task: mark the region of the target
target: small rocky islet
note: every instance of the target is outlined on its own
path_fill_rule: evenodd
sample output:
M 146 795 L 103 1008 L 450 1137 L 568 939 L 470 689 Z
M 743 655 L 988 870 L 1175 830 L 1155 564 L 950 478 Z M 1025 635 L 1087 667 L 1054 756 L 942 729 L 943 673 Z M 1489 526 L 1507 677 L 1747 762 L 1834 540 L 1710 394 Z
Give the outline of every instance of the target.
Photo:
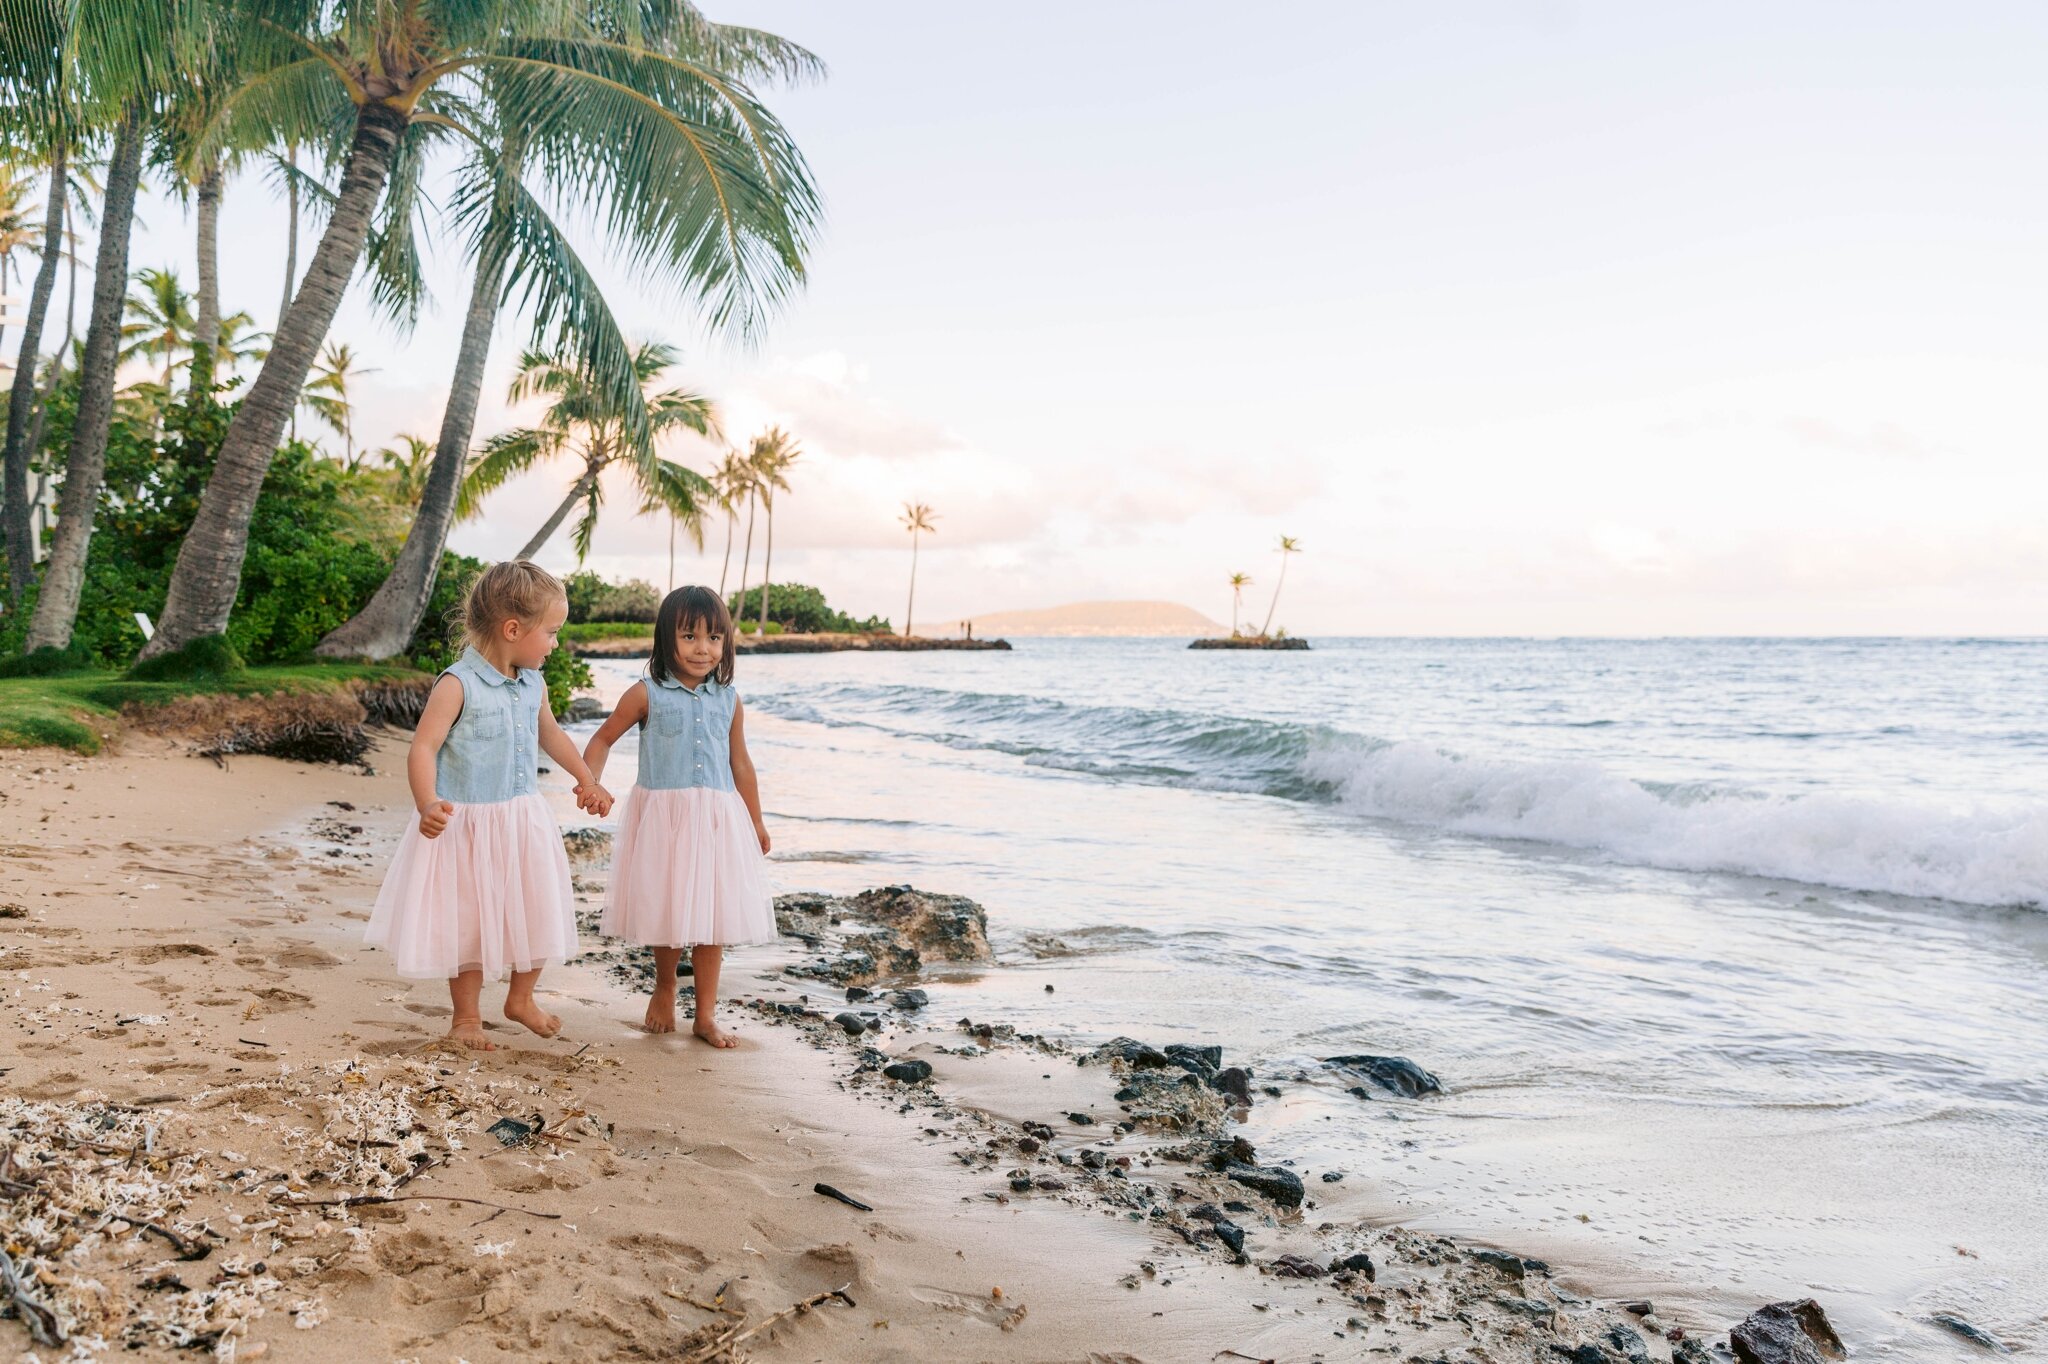
M 896 884 L 842 896 L 805 891 L 776 898 L 779 930 L 803 949 L 781 971 L 795 998 L 738 995 L 731 1002 L 773 1024 L 801 1029 L 813 1046 L 843 1052 L 850 1063 L 841 1085 L 924 1115 L 927 1135 L 957 1139 L 956 1160 L 989 1176 L 988 1201 L 1045 1198 L 1151 1225 L 1170 1245 L 1136 1264 L 1123 1283 L 1132 1290 L 1175 1273 L 1172 1247 L 1274 1278 L 1315 1280 L 1339 1337 L 1364 1340 L 1379 1332 L 1401 1332 L 1399 1347 L 1384 1336 L 1376 1349 L 1421 1364 L 1453 1357 L 1446 1350 L 1479 1347 L 1495 1360 L 1559 1360 L 1579 1364 L 1809 1364 L 1847 1357 L 1821 1306 L 1812 1300 L 1763 1306 L 1717 1346 L 1659 1319 L 1651 1302 L 1593 1302 L 1560 1286 L 1543 1260 L 1401 1228 L 1311 1220 L 1317 1206 L 1301 1173 L 1258 1152 L 1234 1127 L 1259 1095 L 1281 1093 L 1213 1044 L 1114 1039 L 1090 1049 L 963 1016 L 948 1028 L 927 1021 L 931 998 L 918 982 L 930 967 L 994 963 L 986 910 L 971 899 Z M 1022 1049 L 1106 1074 L 1117 1116 L 1076 1111 L 1013 1122 L 954 1101 L 944 1091 L 943 1056 L 972 1058 L 1007 1049 Z M 1357 1097 L 1424 1103 L 1446 1088 L 1438 1077 L 1409 1058 L 1349 1053 L 1321 1060 Z M 651 981 L 650 954 L 613 943 L 587 955 L 632 989 Z M 609 851 L 601 830 L 570 834 L 572 862 L 585 867 Z M 895 1054 L 908 1045 L 933 1051 L 942 1062 Z M 962 1041 L 931 1043 L 935 1029 Z

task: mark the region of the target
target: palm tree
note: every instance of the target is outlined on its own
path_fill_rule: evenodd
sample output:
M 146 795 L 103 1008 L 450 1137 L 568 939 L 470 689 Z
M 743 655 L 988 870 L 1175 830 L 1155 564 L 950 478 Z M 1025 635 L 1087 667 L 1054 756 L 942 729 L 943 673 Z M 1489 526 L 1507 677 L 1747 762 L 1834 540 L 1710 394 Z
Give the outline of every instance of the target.
M 66 170 L 61 161 L 52 168 L 39 252 L 20 204 L 30 184 L 24 177 L 10 175 L 5 194 L 5 224 L 0 229 L 0 294 L 5 292 L 7 271 L 17 250 L 38 251 L 40 258 L 11 391 L 4 462 L 0 467 L 0 519 L 4 519 L 9 586 L 12 600 L 18 603 L 33 573 L 33 549 L 26 477 L 31 449 L 23 437 L 36 399 L 35 370 L 41 343 L 41 331 L 55 279 L 62 238 Z
M 764 571 L 759 622 L 760 631 L 765 637 L 768 620 L 771 586 L 774 503 L 774 494 L 776 490 L 789 491 L 789 485 L 784 474 L 803 454 L 792 435 L 775 426 L 753 440 L 749 461 L 754 470 L 766 519 L 766 540 L 764 548 Z
M 492 97 L 474 103 L 472 122 L 484 135 L 468 144 L 451 217 L 467 238 L 475 276 L 435 457 L 417 514 L 391 571 L 361 612 L 323 639 L 315 651 L 326 657 L 388 657 L 406 647 L 426 609 L 464 477 L 489 348 L 501 308 L 516 300 L 534 319 L 530 348 L 554 355 L 575 350 L 623 402 L 638 401 L 632 353 L 590 271 L 524 175 L 577 188 L 585 200 L 624 201 L 621 212 L 607 213 L 614 251 L 716 304 L 721 289 L 753 290 L 765 306 L 798 278 L 817 200 L 806 171 L 765 110 L 741 100 L 763 130 L 749 163 L 693 160 L 683 145 L 646 163 L 602 168 L 594 181 L 580 160 L 565 172 L 554 164 L 563 149 L 533 142 L 515 116 L 519 101 Z M 730 78 L 796 81 L 822 75 L 822 64 L 809 52 L 770 34 L 709 24 L 686 5 L 647 11 L 646 40 L 664 54 Z M 414 186 L 424 157 L 397 159 L 380 227 L 369 249 L 379 280 L 376 296 L 391 312 L 417 294 L 417 257 L 403 204 L 422 197 Z M 709 195 L 720 200 L 732 230 L 703 234 L 674 230 Z M 727 322 L 743 336 L 755 308 L 732 309 Z M 650 440 L 644 410 L 631 413 L 639 447 Z M 752 251 L 759 259 L 736 269 L 729 255 Z M 422 123 L 408 137 L 441 131 Z
M 746 532 L 742 560 L 742 572 L 737 595 L 731 603 L 735 616 L 741 609 L 748 583 L 756 504 L 760 493 L 760 473 L 750 455 L 742 459 L 744 474 L 741 490 L 744 494 L 747 508 Z
M 271 351 L 226 433 L 197 515 L 180 549 L 159 626 L 142 656 L 155 656 L 223 630 L 236 595 L 253 509 L 268 466 L 349 279 L 364 256 L 374 213 L 409 130 L 449 127 L 486 146 L 473 110 L 488 104 L 494 127 L 518 129 L 522 156 L 547 169 L 563 199 L 593 204 L 630 261 L 650 258 L 649 242 L 675 242 L 673 256 L 691 261 L 686 289 L 707 306 L 710 325 L 748 331 L 758 307 L 795 283 L 815 210 L 800 156 L 772 115 L 720 67 L 665 51 L 683 29 L 711 28 L 685 6 L 630 0 L 406 0 L 216 0 L 233 15 L 255 19 L 237 31 L 240 76 L 199 145 L 247 145 L 252 125 L 274 142 L 320 144 L 325 113 L 338 93 L 354 111 L 338 189 L 304 282 L 278 325 Z M 566 294 L 547 319 L 585 344 L 572 360 L 603 388 L 627 442 L 644 447 L 654 432 L 654 414 L 642 407 L 631 367 L 606 354 L 616 332 L 577 328 L 569 310 L 591 300 Z
M 401 434 L 396 438 L 400 445 L 384 447 L 372 452 L 392 475 L 392 492 L 397 500 L 407 506 L 417 507 L 423 496 L 434 453 L 434 444 L 414 434 Z
M 1239 619 L 1242 603 L 1243 589 L 1252 584 L 1251 576 L 1242 572 L 1236 572 L 1229 576 L 1228 583 L 1233 593 L 1233 607 L 1232 636 L 1236 637 L 1239 633 Z
M 602 473 L 616 464 L 631 470 L 640 496 L 642 514 L 665 508 L 681 519 L 701 546 L 701 509 L 711 487 L 700 473 L 636 447 L 629 437 L 627 414 L 575 364 L 529 351 L 523 357 L 507 396 L 514 404 L 542 396 L 553 399 L 537 425 L 506 432 L 491 439 L 463 484 L 457 514 L 473 511 L 487 495 L 516 475 L 565 453 L 582 462 L 565 498 L 515 557 L 532 558 L 580 502 L 585 510 L 571 533 L 579 564 L 590 551 L 603 499 Z M 680 358 L 674 347 L 649 341 L 635 349 L 635 365 L 642 388 L 641 403 L 657 437 L 684 429 L 709 437 L 718 434 L 714 407 L 708 399 L 677 388 L 649 396 L 644 389 Z
M 736 452 L 728 450 L 710 478 L 717 506 L 725 513 L 727 529 L 719 588 L 720 596 L 724 597 L 729 572 L 730 556 L 740 499 L 750 480 L 746 464 Z
M 140 287 L 125 300 L 127 321 L 120 327 L 122 361 L 138 357 L 163 360 L 163 402 L 168 402 L 178 354 L 193 349 L 195 320 L 190 305 L 192 301 L 173 270 L 147 268 L 135 273 L 135 281 Z
M 10 274 L 16 273 L 14 259 L 17 252 L 37 253 L 38 238 L 42 235 L 32 224 L 25 202 L 33 187 L 33 178 L 10 166 L 0 166 L 0 296 L 6 293 Z M 7 318 L 0 314 L 0 342 L 3 342 Z
M 1288 560 L 1292 555 L 1301 551 L 1299 543 L 1295 538 L 1283 535 L 1280 539 L 1277 547 L 1282 557 L 1282 565 L 1266 619 L 1260 633 L 1261 638 L 1267 637 L 1270 633 L 1273 615 L 1284 581 Z
M 232 375 L 243 362 L 253 359 L 260 360 L 267 350 L 268 333 L 253 331 L 254 319 L 245 309 L 218 319 L 215 330 L 214 367 L 216 375 Z
M 362 376 L 378 372 L 377 368 L 360 365 L 358 355 L 345 343 L 330 341 L 305 388 L 303 402 L 345 439 L 344 469 L 353 472 L 357 466 L 352 431 L 353 405 L 351 390 Z
M 902 634 L 906 638 L 911 637 L 919 537 L 923 533 L 936 533 L 932 523 L 938 516 L 928 504 L 906 502 L 900 521 L 912 536 L 913 548 L 909 595 L 906 607 L 906 619 Z
M 65 460 L 57 523 L 42 576 L 42 584 L 24 644 L 24 652 L 70 645 L 101 485 L 113 411 L 115 371 L 119 360 L 119 327 L 143 148 L 143 116 L 140 98 L 127 105 L 117 125 L 103 204 L 92 302 L 80 372 L 78 405 Z

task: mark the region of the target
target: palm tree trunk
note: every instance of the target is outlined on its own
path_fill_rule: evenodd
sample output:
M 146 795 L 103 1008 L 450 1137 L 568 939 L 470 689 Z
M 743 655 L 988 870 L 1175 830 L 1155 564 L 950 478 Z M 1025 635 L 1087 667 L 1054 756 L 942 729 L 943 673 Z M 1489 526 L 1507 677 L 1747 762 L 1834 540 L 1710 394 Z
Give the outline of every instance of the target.
M 1273 616 L 1284 581 L 1289 555 L 1283 552 L 1281 570 L 1276 582 L 1274 594 L 1269 604 L 1269 610 L 1260 634 L 1262 638 L 1269 636 Z
M 415 516 L 392 569 L 367 604 L 356 615 L 322 639 L 314 650 L 319 657 L 387 659 L 404 650 L 419 627 L 434 587 L 465 469 L 499 302 L 504 265 L 494 268 L 480 260 L 458 353 L 457 363 L 433 461 Z
M 766 513 L 764 555 L 764 575 L 762 583 L 762 599 L 760 611 L 760 633 L 765 639 L 769 613 L 769 605 L 772 577 L 773 507 L 772 495 L 763 499 Z
M 743 552 L 742 573 L 737 600 L 737 604 L 743 608 L 745 592 L 747 588 L 754 521 L 755 493 L 750 490 L 748 501 L 747 533 Z
M 329 221 L 298 294 L 280 324 L 268 356 L 225 435 L 194 522 L 181 546 L 158 631 L 141 653 L 146 658 L 172 651 L 199 637 L 223 633 L 237 593 L 253 509 L 272 458 L 350 278 L 361 258 L 371 215 L 383 189 L 405 118 L 397 110 L 373 101 L 360 109 L 347 166 Z
M 4 541 L 11 599 L 18 604 L 34 573 L 34 551 L 28 479 L 28 468 L 33 448 L 28 438 L 32 415 L 38 407 L 34 375 L 46 316 L 62 257 L 69 169 L 66 147 L 60 141 L 53 159 L 42 254 L 17 355 L 17 369 L 11 389 L 4 450 L 4 472 L 0 472 L 0 520 L 4 520 Z
M 188 391 L 196 395 L 211 388 L 221 320 L 218 275 L 219 219 L 224 177 L 217 164 L 204 170 L 197 187 L 197 253 L 198 273 L 196 315 L 192 341 L 193 361 L 188 377 Z
M 75 238 L 70 229 L 71 201 L 66 199 L 64 240 L 72 245 L 68 255 L 66 311 L 63 340 L 55 351 L 39 397 L 25 446 L 31 457 L 41 446 L 49 407 L 74 346 L 79 264 Z M 31 515 L 41 503 L 47 480 L 47 471 L 38 477 L 36 492 L 29 503 Z
M 25 645 L 25 653 L 46 647 L 65 649 L 71 640 L 103 475 L 112 415 L 115 373 L 119 358 L 119 331 L 128 277 L 128 262 L 144 139 L 142 111 L 131 104 L 117 128 L 103 201 L 93 298 L 75 423 L 67 453 L 57 526 Z
M 906 606 L 906 621 L 902 636 L 908 638 L 912 635 L 915 584 L 919 536 L 913 530 L 913 560 L 910 578 L 909 593 Z
M 285 316 L 289 311 L 296 288 L 300 208 L 300 192 L 295 172 L 297 167 L 296 143 L 288 148 L 287 163 L 292 173 L 287 178 L 288 223 L 287 228 L 287 248 L 283 294 L 278 311 L 278 326 L 281 327 Z
M 544 524 L 514 557 L 518 559 L 531 559 L 559 528 L 573 507 L 587 496 L 598 475 L 598 468 L 588 466 L 585 472 L 572 486 L 569 492 Z
M 728 527 L 721 572 L 719 593 L 722 600 L 724 597 L 729 571 L 730 555 L 737 518 L 735 513 L 728 509 Z

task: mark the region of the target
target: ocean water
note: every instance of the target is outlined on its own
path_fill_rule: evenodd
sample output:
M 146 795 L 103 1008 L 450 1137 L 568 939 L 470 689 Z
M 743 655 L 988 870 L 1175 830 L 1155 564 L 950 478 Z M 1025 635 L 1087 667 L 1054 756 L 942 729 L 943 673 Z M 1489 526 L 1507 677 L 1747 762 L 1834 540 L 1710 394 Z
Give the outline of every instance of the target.
M 1711 1326 L 1776 1297 L 1819 1295 L 1853 1342 L 1876 1357 L 1970 1358 L 1932 1316 L 1959 1314 L 2024 1352 L 2048 1349 L 2048 641 L 1576 641 L 1318 640 L 1307 654 L 1189 652 L 1184 641 L 1025 640 L 1011 653 L 747 657 L 739 665 L 783 889 L 849 890 L 893 881 L 970 895 L 987 905 L 1002 967 L 936 984 L 934 1009 L 1076 1038 L 1214 1041 L 1283 1094 L 1255 1105 L 1247 1133 L 1266 1156 L 1345 1178 L 1311 1185 L 1326 1217 L 1399 1220 L 1544 1255 L 1588 1289 L 1650 1293 L 1676 1318 Z M 1423 1103 L 1353 1097 L 1320 1058 L 1359 1051 L 1408 1055 L 1443 1077 L 1448 1093 Z M 636 665 L 606 663 L 600 689 L 616 694 Z M 630 742 L 611 775 L 628 781 Z

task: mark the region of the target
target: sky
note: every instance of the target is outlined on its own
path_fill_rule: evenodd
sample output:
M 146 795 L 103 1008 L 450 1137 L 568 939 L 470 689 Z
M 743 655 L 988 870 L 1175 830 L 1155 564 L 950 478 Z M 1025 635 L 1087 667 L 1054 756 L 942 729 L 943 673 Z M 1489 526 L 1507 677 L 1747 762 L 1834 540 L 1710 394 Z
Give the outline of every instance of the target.
M 735 439 L 778 421 L 805 447 L 776 517 L 775 578 L 821 585 L 835 605 L 901 622 L 910 557 L 900 504 L 929 502 L 940 517 L 921 554 L 918 617 L 932 631 L 978 613 L 1105 599 L 1172 599 L 1228 621 L 1231 572 L 1250 573 L 1249 607 L 1263 616 L 1279 567 L 1278 536 L 1299 538 L 1274 623 L 1305 634 L 2048 634 L 2048 179 L 2048 87 L 2038 79 L 2048 8 L 2029 3 L 1520 3 L 1223 5 L 1202 0 L 988 6 L 904 1 L 705 0 L 709 14 L 802 41 L 831 67 L 822 84 L 767 94 L 812 162 L 828 211 L 807 284 L 749 349 L 710 336 L 668 292 L 599 265 L 628 331 L 685 349 L 672 381 L 712 395 Z M 435 434 L 467 291 L 464 264 L 450 253 L 430 263 L 436 306 L 403 338 L 351 296 L 332 332 L 371 358 L 358 435 Z M 256 174 L 230 189 L 223 223 L 224 297 L 270 325 L 283 277 L 282 203 Z M 568 485 L 568 468 L 515 482 L 452 545 L 487 558 L 516 551 Z M 669 526 L 614 496 L 590 565 L 667 585 Z M 189 218 L 153 193 L 132 263 L 192 270 Z M 495 342 L 479 437 L 532 417 L 503 401 L 524 325 L 508 321 Z M 701 555 L 684 539 L 675 581 L 718 580 L 722 526 Z M 707 468 L 716 451 L 681 441 L 668 453 Z M 540 557 L 569 568 L 566 531 Z

